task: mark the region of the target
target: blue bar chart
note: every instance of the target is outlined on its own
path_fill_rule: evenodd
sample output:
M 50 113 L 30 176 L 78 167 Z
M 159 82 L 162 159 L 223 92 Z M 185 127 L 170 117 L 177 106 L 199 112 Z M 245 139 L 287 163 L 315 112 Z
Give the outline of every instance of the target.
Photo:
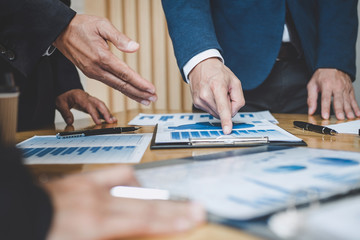
M 134 163 L 139 162 L 150 141 L 151 134 L 120 134 L 116 135 L 104 135 L 83 137 L 67 139 L 59 139 L 54 136 L 36 136 L 17 145 L 22 150 L 26 165 L 27 164 L 70 164 L 93 163 Z

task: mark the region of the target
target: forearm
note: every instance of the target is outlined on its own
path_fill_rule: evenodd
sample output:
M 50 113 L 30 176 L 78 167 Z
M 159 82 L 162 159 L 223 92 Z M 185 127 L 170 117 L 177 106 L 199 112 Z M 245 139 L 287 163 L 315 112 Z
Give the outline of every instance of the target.
M 337 0 L 336 3 L 329 4 L 329 2 L 325 0 L 318 0 L 318 28 L 319 32 L 318 37 L 318 46 L 316 69 L 323 68 L 335 68 L 346 73 L 354 80 L 356 73 L 355 57 L 356 47 L 356 41 L 358 28 L 357 9 L 357 0 L 353 0 L 345 1 Z
M 59 0 L 28 0 L 24 1 L 16 0 L 12 0 L 12 4 L 6 4 L 5 1 L 1 1 L 1 6 L 5 9 L 9 8 L 9 13 L 5 10 L 0 12 L 0 20 L 2 28 L 0 32 L 0 44 L 9 52 L 13 53 L 14 58 L 10 58 L 5 54 L 0 54 L 1 59 L 2 58 L 25 75 L 29 74 L 39 59 L 45 52 L 48 47 L 54 42 L 57 37 L 66 27 L 75 15 L 75 12 Z
M 211 15 L 210 4 L 208 0 L 200 0 L 196 1 L 186 0 L 179 0 L 175 1 L 171 0 L 162 0 L 164 10 L 167 20 L 170 35 L 173 43 L 178 65 L 183 75 L 183 69 L 185 65 L 192 57 L 208 49 L 216 49 L 222 51 L 217 39 Z

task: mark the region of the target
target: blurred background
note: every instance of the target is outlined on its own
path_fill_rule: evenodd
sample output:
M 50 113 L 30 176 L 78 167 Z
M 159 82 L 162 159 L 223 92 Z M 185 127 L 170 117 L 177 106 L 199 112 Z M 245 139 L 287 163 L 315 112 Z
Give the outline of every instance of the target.
M 164 13 L 162 12 L 161 0 L 72 0 L 72 8 L 79 13 L 83 13 L 105 17 L 109 19 L 115 26 L 120 31 L 140 43 L 140 49 L 137 53 L 129 54 L 125 54 L 117 50 L 112 45 L 111 47 L 115 54 L 146 79 L 150 81 L 156 86 L 158 97 L 158 101 L 146 107 L 130 99 L 125 97 L 119 92 L 97 81 L 90 80 L 85 76 L 80 73 L 83 85 L 86 91 L 104 101 L 112 112 L 117 112 L 132 109 L 179 110 L 184 111 L 191 110 L 192 101 L 188 85 L 183 82 L 176 64 L 171 41 L 168 35 Z M 354 84 L 357 101 L 360 106 L 360 58 L 357 54 L 357 79 Z M 88 115 L 75 110 L 72 110 L 76 119 L 84 118 L 88 118 Z M 63 122 L 62 118 L 57 111 L 55 122 Z M 359 34 L 358 32 L 357 53 L 359 53 L 360 47 Z M 360 12 L 359 5 L 357 10 Z

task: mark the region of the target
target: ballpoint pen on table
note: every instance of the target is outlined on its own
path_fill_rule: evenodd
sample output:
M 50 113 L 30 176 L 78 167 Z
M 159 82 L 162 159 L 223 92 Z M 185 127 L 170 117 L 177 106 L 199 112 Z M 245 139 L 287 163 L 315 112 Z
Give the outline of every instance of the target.
M 337 134 L 338 132 L 330 128 L 324 126 L 312 124 L 310 123 L 299 121 L 294 121 L 293 123 L 296 127 L 309 131 L 311 131 L 324 134 L 333 135 Z
M 56 137 L 59 138 L 68 138 L 79 137 L 96 135 L 111 134 L 118 134 L 124 132 L 129 132 L 134 131 L 140 129 L 140 127 L 113 127 L 113 128 L 93 129 L 89 130 L 85 130 L 66 132 L 61 132 L 56 134 Z

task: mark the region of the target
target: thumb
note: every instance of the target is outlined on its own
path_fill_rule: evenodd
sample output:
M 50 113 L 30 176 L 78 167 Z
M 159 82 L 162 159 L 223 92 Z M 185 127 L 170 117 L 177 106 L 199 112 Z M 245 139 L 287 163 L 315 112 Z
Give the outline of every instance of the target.
M 139 43 L 136 42 L 132 40 L 124 34 L 120 32 L 108 21 L 107 20 L 106 24 L 102 25 L 102 28 L 100 28 L 100 33 L 102 37 L 109 41 L 113 43 L 115 47 L 119 49 L 121 51 L 131 53 L 137 51 L 139 48 Z

